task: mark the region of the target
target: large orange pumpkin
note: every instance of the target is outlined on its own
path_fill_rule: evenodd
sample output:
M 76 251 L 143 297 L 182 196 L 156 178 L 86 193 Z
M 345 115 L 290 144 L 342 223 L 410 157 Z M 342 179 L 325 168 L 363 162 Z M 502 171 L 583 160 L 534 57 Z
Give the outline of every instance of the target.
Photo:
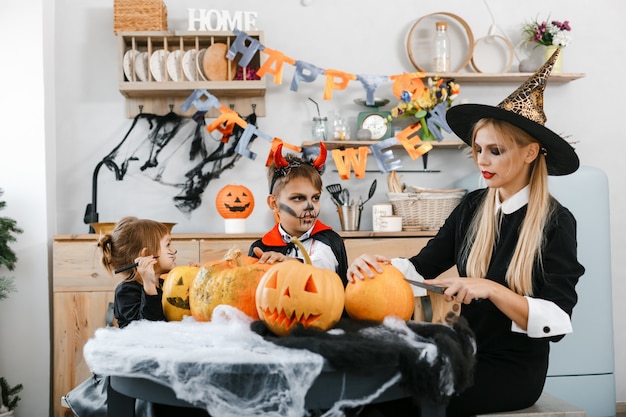
M 216 195 L 216 207 L 219 214 L 226 219 L 245 219 L 251 214 L 254 208 L 254 197 L 252 193 L 246 186 L 230 184 L 223 187 Z
M 382 322 L 385 317 L 392 315 L 406 321 L 410 319 L 414 310 L 414 297 L 411 285 L 404 279 L 404 275 L 391 264 L 380 263 L 383 269 L 382 273 L 375 273 L 374 278 L 365 277 L 363 280 L 359 279 L 349 282 L 345 289 L 345 309 L 349 316 L 356 320 L 368 320 Z
M 291 240 L 299 246 L 305 257 L 305 263 L 295 260 L 291 260 L 274 265 L 262 278 L 257 288 L 256 297 L 257 310 L 260 318 L 273 333 L 279 336 L 284 336 L 289 334 L 297 324 L 322 330 L 327 330 L 333 327 L 340 319 L 344 308 L 344 291 L 343 284 L 339 276 L 332 270 L 316 268 L 312 265 L 309 257 L 301 243 L 296 239 Z
M 198 321 L 210 321 L 214 310 L 218 305 L 225 304 L 235 307 L 254 319 L 259 319 L 256 307 L 255 298 L 257 286 L 262 276 L 272 265 L 266 264 L 259 264 L 257 258 L 242 256 L 240 249 L 232 248 L 221 261 L 208 263 L 199 269 L 190 287 L 190 308 L 192 316 Z
M 165 276 L 162 288 L 163 293 L 162 298 L 162 305 L 165 316 L 168 321 L 181 321 L 185 315 L 191 316 L 191 312 L 189 304 L 189 296 L 190 286 L 200 268 L 193 266 L 176 266 Z

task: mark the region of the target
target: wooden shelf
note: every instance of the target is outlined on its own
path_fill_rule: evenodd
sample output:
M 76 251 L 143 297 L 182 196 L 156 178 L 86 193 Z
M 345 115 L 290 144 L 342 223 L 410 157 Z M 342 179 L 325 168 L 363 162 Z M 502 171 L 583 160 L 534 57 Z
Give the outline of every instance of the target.
M 532 73 L 475 73 L 457 72 L 455 73 L 425 73 L 425 77 L 440 77 L 448 79 L 453 79 L 457 82 L 462 83 L 481 83 L 479 82 L 492 83 L 521 82 L 525 81 L 534 74 Z M 557 83 L 562 83 L 571 81 L 585 77 L 585 73 L 559 73 L 555 74 L 551 74 L 548 79 L 548 83 L 552 82 Z
M 198 32 L 180 31 L 143 31 L 139 32 L 122 32 L 118 34 L 119 63 L 118 68 L 119 90 L 126 99 L 127 117 L 134 118 L 139 112 L 164 114 L 171 110 L 184 117 L 191 117 L 195 112 L 194 107 L 184 114 L 180 109 L 181 105 L 195 89 L 204 89 L 217 98 L 221 104 L 245 115 L 255 112 L 259 116 L 266 116 L 265 101 L 266 79 L 256 80 L 207 81 L 198 73 L 195 80 L 173 81 L 164 67 L 165 80 L 156 81 L 149 67 L 144 82 L 138 79 L 135 72 L 131 70 L 132 75 L 128 77 L 124 70 L 124 56 L 129 49 L 147 53 L 149 58 L 157 50 L 163 49 L 168 52 L 196 50 L 196 53 L 217 43 L 225 44 L 229 49 L 236 36 L 231 31 Z M 261 67 L 261 54 L 257 52 L 251 61 L 250 66 L 255 69 Z M 263 33 L 258 31 L 248 32 L 249 36 L 263 42 Z M 219 110 L 210 110 L 207 115 L 216 118 L 219 114 Z M 229 71 L 229 78 L 235 76 Z M 130 65 L 134 69 L 134 62 Z
M 344 148 L 351 148 L 374 145 L 380 141 L 363 141 L 351 140 L 349 141 L 325 141 L 324 143 L 329 151 L 330 150 Z M 435 149 L 459 149 L 466 148 L 467 144 L 460 140 L 444 140 L 440 142 L 430 142 Z M 302 143 L 301 147 L 310 147 L 317 146 L 319 142 L 311 142 L 307 141 Z M 403 146 L 399 144 L 391 147 L 398 148 Z

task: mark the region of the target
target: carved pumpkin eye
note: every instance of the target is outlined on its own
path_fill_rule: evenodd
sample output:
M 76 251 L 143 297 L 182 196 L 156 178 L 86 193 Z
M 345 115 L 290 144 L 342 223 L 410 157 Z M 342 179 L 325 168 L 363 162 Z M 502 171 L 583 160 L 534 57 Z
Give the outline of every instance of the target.
M 307 281 L 304 289 L 306 292 L 317 293 L 318 291 L 314 280 L 312 276 L 310 276 Z

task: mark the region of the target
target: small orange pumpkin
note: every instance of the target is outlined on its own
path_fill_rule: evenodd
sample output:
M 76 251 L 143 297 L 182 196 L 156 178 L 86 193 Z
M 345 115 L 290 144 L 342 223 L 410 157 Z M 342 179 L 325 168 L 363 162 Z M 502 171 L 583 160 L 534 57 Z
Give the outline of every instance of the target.
M 298 323 L 305 327 L 313 327 L 324 331 L 333 327 L 340 320 L 344 307 L 344 291 L 343 284 L 339 276 L 331 270 L 314 267 L 305 249 L 297 239 L 291 239 L 305 256 L 305 264 L 295 260 L 291 260 L 277 264 L 267 271 L 259 283 L 256 294 L 256 304 L 259 317 L 272 332 L 279 336 L 288 335 Z
M 191 312 L 189 304 L 189 294 L 190 286 L 200 267 L 190 266 L 176 266 L 165 276 L 162 288 L 162 301 L 163 311 L 167 321 L 181 321 L 185 315 L 191 316 Z
M 226 219 L 245 219 L 251 214 L 254 208 L 254 198 L 252 193 L 246 186 L 230 184 L 222 188 L 216 195 L 216 207 L 219 214 Z
M 235 307 L 254 319 L 259 319 L 256 307 L 255 300 L 256 289 L 261 278 L 272 265 L 266 264 L 259 264 L 256 258 L 241 255 L 241 249 L 232 248 L 221 261 L 209 262 L 200 268 L 191 284 L 189 301 L 191 314 L 197 321 L 210 321 L 214 310 L 218 305 L 225 304 Z
M 400 318 L 405 321 L 410 319 L 414 310 L 414 296 L 411 285 L 405 280 L 403 274 L 391 264 L 380 263 L 384 272 L 375 274 L 373 278 L 356 279 L 348 284 L 345 289 L 345 308 L 348 315 L 355 320 L 366 320 L 382 322 L 385 317 L 392 315 Z

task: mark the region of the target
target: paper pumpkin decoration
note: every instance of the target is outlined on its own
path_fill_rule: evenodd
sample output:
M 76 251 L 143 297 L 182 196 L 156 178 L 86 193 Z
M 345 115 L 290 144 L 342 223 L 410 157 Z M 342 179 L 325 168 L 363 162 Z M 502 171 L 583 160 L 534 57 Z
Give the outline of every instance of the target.
M 409 320 L 413 314 L 415 301 L 411 285 L 404 279 L 404 275 L 392 265 L 381 263 L 383 273 L 375 273 L 373 278 L 356 279 L 348 284 L 345 289 L 345 308 L 348 315 L 355 320 L 367 320 L 381 322 L 389 315 L 398 317 L 405 321 Z
M 165 276 L 162 288 L 163 292 L 162 297 L 162 303 L 163 311 L 167 321 L 181 321 L 185 315 L 191 316 L 191 312 L 189 304 L 189 291 L 191 283 L 195 278 L 199 268 L 192 266 L 176 266 Z
M 238 309 L 254 319 L 259 319 L 255 302 L 255 298 L 257 286 L 262 277 L 273 265 L 267 264 L 259 264 L 257 258 L 242 255 L 241 250 L 236 247 L 227 252 L 223 259 L 209 262 L 199 269 L 190 287 L 189 296 L 189 303 L 192 316 L 198 321 L 210 321 L 214 308 L 221 304 L 229 305 Z
M 242 185 L 230 184 L 223 187 L 216 195 L 216 207 L 219 214 L 226 219 L 245 219 L 251 214 L 254 208 L 254 198 L 252 192 L 246 187 Z
M 333 327 L 340 320 L 344 307 L 344 291 L 343 284 L 339 276 L 332 270 L 318 268 L 312 265 L 309 257 L 301 243 L 296 239 L 291 239 L 305 256 L 305 263 L 295 260 L 289 260 L 272 266 L 260 280 L 256 293 L 256 303 L 259 316 L 271 332 L 279 336 L 286 336 L 298 325 L 308 328 L 316 328 L 324 331 Z

